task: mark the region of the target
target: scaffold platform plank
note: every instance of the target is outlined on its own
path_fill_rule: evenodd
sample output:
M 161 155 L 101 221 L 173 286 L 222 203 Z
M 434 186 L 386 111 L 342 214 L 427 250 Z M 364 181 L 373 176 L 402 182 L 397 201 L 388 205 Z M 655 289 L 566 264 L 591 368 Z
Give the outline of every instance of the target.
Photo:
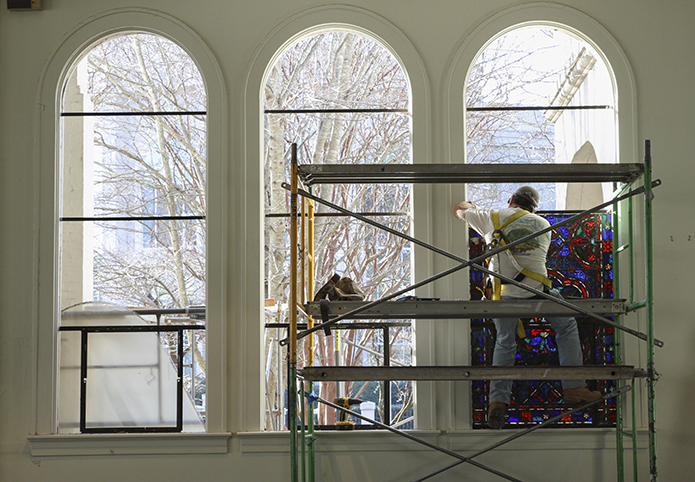
M 514 366 L 507 367 L 495 366 L 417 366 L 341 367 L 324 366 L 326 367 L 308 367 L 298 370 L 298 374 L 309 381 L 364 381 L 381 380 L 404 381 L 408 380 L 417 381 L 493 380 L 568 380 L 572 379 L 589 380 L 627 380 L 637 377 L 646 377 L 646 371 L 637 369 L 632 366 Z
M 298 166 L 299 177 L 307 185 L 321 184 L 400 183 L 492 183 L 515 182 L 630 182 L 642 174 L 644 167 L 638 163 L 627 163 L 623 164 L 386 164 L 307 164 Z
M 523 300 L 477 301 L 461 300 L 446 300 L 442 301 L 426 300 L 387 301 L 350 316 L 349 319 L 469 319 L 510 317 L 531 318 L 547 316 L 571 316 L 578 313 L 570 308 L 545 299 L 525 299 Z M 605 316 L 613 316 L 626 313 L 627 308 L 625 300 L 609 299 L 567 299 L 566 301 L 580 308 Z M 329 319 L 339 316 L 360 308 L 369 303 L 365 301 L 329 301 L 327 305 Z M 321 319 L 320 302 L 310 302 L 305 305 L 306 314 L 316 319 Z

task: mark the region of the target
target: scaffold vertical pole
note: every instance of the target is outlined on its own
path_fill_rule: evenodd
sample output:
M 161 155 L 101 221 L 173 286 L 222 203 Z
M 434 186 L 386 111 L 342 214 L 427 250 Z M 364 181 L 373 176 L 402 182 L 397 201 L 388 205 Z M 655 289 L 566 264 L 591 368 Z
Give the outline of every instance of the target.
M 291 482 L 298 482 L 299 470 L 299 464 L 297 424 L 297 291 L 298 287 L 297 270 L 297 245 L 298 237 L 297 230 L 298 226 L 297 205 L 298 192 L 297 169 L 297 145 L 293 142 L 291 150 L 290 226 L 290 289 L 288 305 L 289 312 L 288 375 L 288 428 L 290 432 L 290 472 Z
M 299 269 L 300 267 L 298 294 L 299 298 L 298 303 L 303 306 L 306 300 L 307 272 L 307 225 L 306 221 L 307 217 L 307 201 L 305 197 L 301 197 L 301 201 L 299 215 Z M 307 481 L 307 450 L 308 446 L 307 442 L 306 407 L 304 400 L 305 389 L 306 389 L 304 380 L 299 380 L 299 394 L 298 401 L 300 417 L 299 418 L 300 426 L 299 435 L 301 470 L 301 481 Z
M 653 196 L 651 175 L 652 165 L 650 140 L 645 140 L 644 147 L 644 180 L 645 190 L 644 194 L 645 238 L 645 286 L 647 337 L 647 369 L 648 373 L 647 386 L 649 449 L 650 478 L 652 482 L 657 481 L 656 448 L 655 405 L 655 385 L 657 378 L 654 361 L 655 356 L 654 333 L 654 311 L 653 260 L 652 206 Z
M 307 299 L 313 298 L 315 280 L 314 275 L 315 266 L 314 263 L 315 258 L 314 229 L 314 202 L 307 199 L 308 207 L 308 214 L 306 219 L 307 227 L 307 263 L 306 268 L 308 273 L 307 280 Z M 308 403 L 308 414 L 306 422 L 308 429 L 308 434 L 305 439 L 305 442 L 308 446 L 308 482 L 314 482 L 315 478 L 315 445 L 314 422 L 314 402 Z M 307 365 L 313 366 L 314 362 L 315 338 L 313 334 L 309 337 L 308 344 L 308 350 Z M 313 381 L 309 381 L 307 391 L 313 393 L 314 384 Z M 308 317 L 308 327 L 313 329 L 314 323 L 313 318 Z
M 619 257 L 621 248 L 618 244 L 620 240 L 619 219 L 620 207 L 619 202 L 613 205 L 611 221 L 613 236 L 612 254 L 613 258 L 613 292 L 615 297 L 620 297 L 620 290 L 621 286 L 620 279 L 621 275 Z M 623 395 L 616 396 L 616 450 L 617 482 L 624 482 L 624 400 Z M 623 365 L 623 357 L 621 341 L 621 333 L 619 329 L 614 331 L 615 354 L 616 358 L 615 363 L 619 365 Z M 617 389 L 622 388 L 623 382 L 617 379 L 616 384 Z M 616 316 L 615 321 L 619 323 L 622 321 L 620 316 Z
M 633 468 L 633 481 L 638 482 L 639 478 L 638 463 L 639 459 L 638 455 L 637 432 L 637 399 L 636 401 L 637 394 L 635 388 L 635 380 L 633 377 L 632 384 L 632 392 L 631 396 L 632 408 L 632 430 L 631 434 L 632 442 L 632 454 L 633 458 L 632 462 Z
M 637 306 L 634 302 L 634 283 L 635 277 L 634 262 L 635 252 L 634 248 L 635 242 L 633 234 L 634 219 L 633 198 L 629 197 L 621 211 L 621 207 L 617 202 L 613 207 L 612 229 L 614 234 L 613 253 L 613 278 L 614 296 L 620 297 L 624 289 L 622 285 L 623 265 L 618 258 L 622 251 L 626 251 L 627 263 L 627 300 L 629 306 Z M 639 481 L 636 403 L 636 393 L 634 378 L 631 382 L 615 381 L 619 391 L 627 383 L 631 383 L 632 388 L 629 401 L 623 393 L 616 396 L 616 436 L 617 482 L 625 482 L 625 437 L 628 436 L 631 440 L 632 460 L 632 472 L 634 482 Z M 622 334 L 619 329 L 614 332 L 616 364 L 621 365 L 625 363 L 622 342 Z M 618 247 L 618 243 L 622 241 L 622 232 L 621 227 L 625 219 L 627 223 L 627 241 Z M 625 428 L 626 413 L 630 413 L 631 427 L 629 433 Z M 617 322 L 621 323 L 622 315 L 615 316 Z
M 629 279 L 628 304 L 630 305 L 635 302 L 634 288 L 635 278 L 635 274 L 634 257 L 635 253 L 633 248 L 634 244 L 634 207 L 633 198 L 631 197 L 627 199 L 628 207 L 628 212 L 627 216 L 628 226 L 628 241 L 630 248 L 628 252 L 629 256 Z
M 306 443 L 307 439 L 306 426 L 306 406 L 304 402 L 305 386 L 305 382 L 302 378 L 299 382 L 299 391 L 300 395 L 298 401 L 300 404 L 300 411 L 301 415 L 300 420 L 300 443 L 301 449 L 300 453 L 301 457 L 301 481 L 307 481 L 307 450 L 308 444 Z

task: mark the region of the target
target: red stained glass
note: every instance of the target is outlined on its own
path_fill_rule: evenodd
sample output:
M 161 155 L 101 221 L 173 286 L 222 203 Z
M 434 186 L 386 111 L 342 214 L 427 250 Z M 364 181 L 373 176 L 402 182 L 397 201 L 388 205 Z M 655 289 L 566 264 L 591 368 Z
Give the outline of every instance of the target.
M 613 298 L 612 243 L 611 215 L 601 213 L 590 215 L 553 233 L 547 264 L 550 277 L 566 298 Z M 559 381 L 514 381 L 512 399 L 508 412 L 508 426 L 526 427 L 542 422 L 570 408 L 562 403 L 562 388 Z M 517 365 L 559 365 L 553 330 L 541 319 L 524 320 L 526 338 L 517 340 Z M 578 318 L 581 344 L 585 365 L 614 365 L 614 330 L 587 319 Z M 472 365 L 491 365 L 494 345 L 494 326 L 490 320 L 471 320 L 471 343 Z M 615 402 L 608 400 L 581 413 L 566 416 L 554 426 L 561 427 L 615 426 Z M 487 428 L 488 382 L 480 381 L 472 385 L 473 428 Z M 483 274 L 471 270 L 471 299 L 480 299 L 484 282 Z M 470 230 L 470 259 L 481 255 L 485 246 L 476 233 Z M 605 392 L 613 389 L 615 381 L 589 381 L 589 387 Z M 572 213 L 546 213 L 541 213 L 551 224 L 568 218 Z

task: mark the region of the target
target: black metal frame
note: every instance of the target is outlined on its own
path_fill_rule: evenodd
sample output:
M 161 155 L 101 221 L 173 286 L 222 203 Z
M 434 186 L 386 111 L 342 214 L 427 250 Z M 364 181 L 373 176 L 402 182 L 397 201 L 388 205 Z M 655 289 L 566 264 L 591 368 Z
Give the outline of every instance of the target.
M 58 331 L 79 331 L 81 335 L 81 350 L 80 373 L 81 382 L 80 395 L 80 433 L 134 433 L 183 432 L 183 380 L 184 376 L 183 353 L 183 332 L 187 330 L 206 330 L 205 325 L 167 325 L 163 326 L 159 324 L 155 326 L 130 325 L 74 326 L 61 326 Z M 86 424 L 86 409 L 88 358 L 88 338 L 90 333 L 142 333 L 146 332 L 177 332 L 177 413 L 175 426 L 140 427 L 110 427 L 88 428 Z M 187 310 L 138 310 L 137 313 L 144 314 L 156 314 L 158 324 L 162 311 L 174 313 L 183 313 Z
M 407 322 L 356 322 L 341 324 L 335 324 L 329 327 L 330 330 L 346 330 L 377 329 L 382 330 L 384 339 L 383 355 L 384 359 L 383 367 L 391 367 L 390 358 L 391 354 L 390 349 L 390 327 L 411 327 L 413 323 Z M 384 415 L 388 414 L 388 419 L 385 424 L 391 426 L 391 390 L 390 383 L 395 380 L 389 379 L 377 380 L 383 383 Z M 289 323 L 266 323 L 265 328 L 289 328 Z M 305 323 L 296 325 L 300 329 L 306 329 L 307 325 Z

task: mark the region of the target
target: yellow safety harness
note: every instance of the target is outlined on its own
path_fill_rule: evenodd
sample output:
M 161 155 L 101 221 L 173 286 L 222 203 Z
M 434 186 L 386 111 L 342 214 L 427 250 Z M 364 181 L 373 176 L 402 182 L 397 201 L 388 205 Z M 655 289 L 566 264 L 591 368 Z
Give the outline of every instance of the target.
M 515 221 L 530 213 L 528 211 L 521 209 L 509 217 L 504 223 L 500 225 L 500 218 L 498 210 L 491 212 L 494 231 L 492 235 L 491 247 L 504 246 L 507 244 L 503 233 L 504 228 Z M 548 288 L 552 288 L 552 283 L 546 276 L 532 271 L 520 265 L 514 256 L 509 250 L 505 250 L 504 252 L 517 270 L 518 274 L 514 279 L 520 282 L 525 276 L 541 283 Z M 493 300 L 499 300 L 501 296 L 501 280 L 495 276 L 493 287 Z M 520 338 L 525 338 L 525 333 L 521 319 L 517 319 L 517 333 Z

